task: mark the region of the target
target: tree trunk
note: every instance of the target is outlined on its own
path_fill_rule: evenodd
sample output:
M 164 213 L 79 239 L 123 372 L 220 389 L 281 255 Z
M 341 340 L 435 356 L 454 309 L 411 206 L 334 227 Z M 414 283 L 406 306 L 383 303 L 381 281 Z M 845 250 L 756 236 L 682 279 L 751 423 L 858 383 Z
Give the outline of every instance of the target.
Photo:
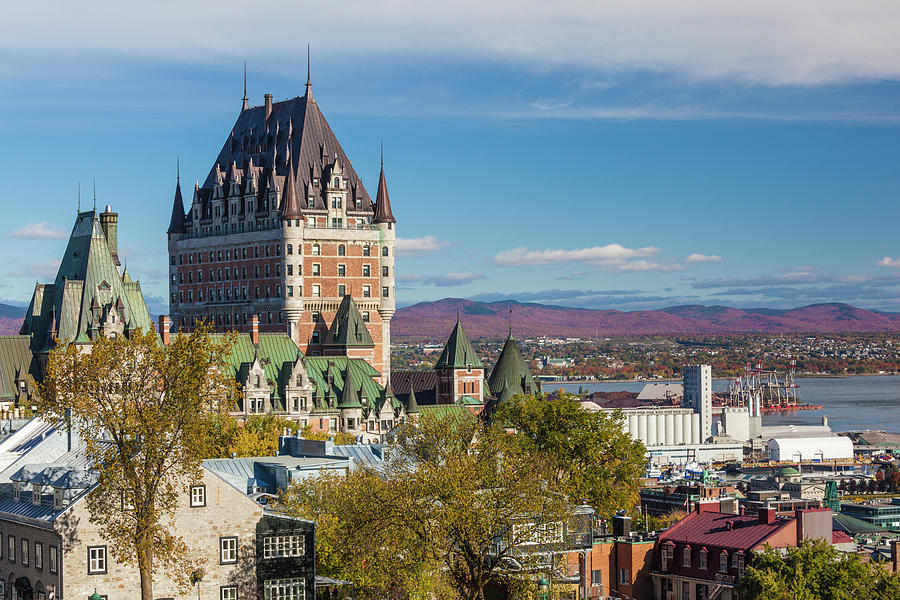
M 153 600 L 153 591 L 152 562 L 153 558 L 152 541 L 148 536 L 141 536 L 138 542 L 137 554 L 141 588 L 141 600 Z

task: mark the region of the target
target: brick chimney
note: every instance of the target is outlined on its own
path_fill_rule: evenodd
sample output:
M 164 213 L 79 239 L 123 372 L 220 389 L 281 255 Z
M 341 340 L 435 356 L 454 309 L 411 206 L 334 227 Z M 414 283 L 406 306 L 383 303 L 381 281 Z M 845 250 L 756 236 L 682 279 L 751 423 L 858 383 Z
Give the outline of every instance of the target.
M 761 507 L 758 512 L 759 522 L 765 524 L 770 524 L 775 522 L 776 518 L 776 509 L 773 507 L 767 507 Z
M 265 97 L 265 114 L 267 120 L 271 114 L 272 110 L 272 102 L 273 98 L 272 94 L 265 94 L 264 99 Z
M 250 327 L 251 342 L 256 346 L 259 342 L 259 316 L 255 314 L 251 316 L 251 329 Z
M 171 321 L 169 315 L 159 315 L 159 325 L 158 330 L 162 340 L 163 345 L 168 346 L 170 342 L 170 331 Z
M 107 240 L 107 244 L 112 255 L 116 266 L 120 265 L 119 259 L 117 253 L 117 227 L 118 213 L 112 211 L 111 207 L 107 205 L 105 211 L 99 215 L 101 227 Z

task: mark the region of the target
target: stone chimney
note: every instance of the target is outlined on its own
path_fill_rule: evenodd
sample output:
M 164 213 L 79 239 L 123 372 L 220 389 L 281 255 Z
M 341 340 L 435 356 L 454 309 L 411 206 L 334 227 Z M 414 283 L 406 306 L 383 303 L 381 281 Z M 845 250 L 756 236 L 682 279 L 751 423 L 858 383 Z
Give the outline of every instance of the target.
M 264 99 L 265 97 L 265 114 L 267 120 L 271 114 L 272 110 L 272 102 L 273 98 L 272 94 L 265 94 Z
M 159 315 L 159 325 L 158 330 L 162 340 L 163 346 L 168 346 L 170 342 L 170 334 L 171 320 L 168 315 Z
M 110 205 L 107 205 L 105 211 L 99 215 L 100 223 L 105 235 L 107 243 L 116 265 L 120 267 L 120 262 L 117 253 L 117 226 L 118 214 L 112 211 Z
M 255 314 L 251 316 L 251 326 L 250 330 L 251 340 L 252 344 L 257 345 L 259 342 L 259 316 Z

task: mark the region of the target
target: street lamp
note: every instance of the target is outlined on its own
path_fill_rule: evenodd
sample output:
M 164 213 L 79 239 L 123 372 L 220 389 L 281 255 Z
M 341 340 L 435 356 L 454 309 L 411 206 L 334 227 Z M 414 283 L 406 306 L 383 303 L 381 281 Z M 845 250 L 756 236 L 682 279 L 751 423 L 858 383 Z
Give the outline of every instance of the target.
M 538 583 L 539 593 L 539 600 L 548 600 L 549 596 L 550 582 L 546 577 L 542 576 Z

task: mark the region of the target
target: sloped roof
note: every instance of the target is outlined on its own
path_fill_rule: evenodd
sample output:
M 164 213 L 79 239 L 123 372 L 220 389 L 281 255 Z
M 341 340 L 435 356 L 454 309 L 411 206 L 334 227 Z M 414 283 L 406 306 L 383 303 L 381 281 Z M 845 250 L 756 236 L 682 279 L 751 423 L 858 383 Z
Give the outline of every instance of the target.
M 374 378 L 380 375 L 378 371 L 363 359 L 354 358 L 350 359 L 343 356 L 321 356 L 311 357 L 307 356 L 304 362 L 309 377 L 315 385 L 314 400 L 320 408 L 325 408 L 321 404 L 327 396 L 334 400 L 334 407 L 341 406 L 348 369 L 353 371 L 349 378 L 353 383 L 354 391 L 358 398 L 358 406 L 370 406 L 374 407 L 382 401 L 383 389 Z M 332 373 L 331 382 L 329 383 L 328 372 L 330 368 Z
M 324 341 L 324 346 L 359 347 L 373 347 L 374 343 L 360 312 L 353 298 L 348 293 L 343 299 L 337 311 Z
M 437 405 L 420 406 L 420 414 L 429 414 L 441 418 L 453 415 L 466 415 L 474 417 L 471 411 L 461 404 L 435 404 Z
M 468 367 L 477 368 L 484 368 L 471 342 L 465 333 L 460 321 L 458 319 L 445 346 L 435 365 L 435 369 L 442 368 L 464 368 Z
M 433 371 L 414 371 L 399 370 L 392 371 L 390 382 L 393 393 L 397 398 L 409 410 L 410 403 L 409 398 L 411 391 L 415 390 L 416 402 L 417 406 L 432 405 L 436 403 L 437 374 Z
M 870 533 L 876 533 L 890 531 L 890 528 L 877 526 L 864 520 L 837 512 L 833 513 L 833 527 L 852 535 L 856 535 Z
M 755 516 L 741 516 L 732 514 L 715 512 L 701 512 L 690 514 L 661 534 L 659 538 L 660 542 L 686 543 L 692 545 L 708 546 L 747 551 L 752 550 L 765 543 L 768 538 L 781 529 L 794 523 L 793 519 L 777 519 L 771 523 L 763 523 Z M 729 522 L 733 525 L 730 529 Z
M 99 328 L 98 319 L 92 310 L 92 301 L 96 301 L 94 309 L 100 308 L 101 317 L 114 308 L 119 312 L 127 330 L 141 328 L 149 331 L 153 327 L 150 316 L 139 282 L 124 279 L 120 274 L 96 211 L 78 213 L 54 283 L 50 285 L 38 284 L 27 310 L 21 333 L 32 335 L 32 351 L 45 350 L 54 332 L 61 340 L 76 342 L 89 342 L 88 332 Z
M 241 111 L 201 189 L 212 190 L 222 179 L 222 173 L 229 174 L 233 164 L 241 171 L 251 164 L 261 169 L 260 191 L 273 169 L 282 177 L 289 173 L 287 166 L 296 174 L 298 189 L 307 190 L 315 178 L 319 180 L 319 186 L 314 188 L 317 201 L 315 208 L 325 208 L 321 198 L 324 192 L 323 179 L 332 165 L 339 162 L 353 199 L 348 205 L 355 207 L 355 200 L 360 199 L 360 212 L 373 213 L 373 204 L 360 179 L 309 90 L 306 95 L 272 103 L 271 114 L 267 116 L 265 105 L 257 106 Z M 209 194 L 201 194 L 205 199 Z
M 507 385 L 509 395 L 520 395 L 528 393 L 535 393 L 537 389 L 534 379 L 512 335 L 509 335 L 488 380 L 489 388 L 494 394 L 499 394 Z
M 17 393 L 16 384 L 17 378 L 23 379 L 30 374 L 36 381 L 39 377 L 39 371 L 37 362 L 34 358 L 30 348 L 32 341 L 30 336 L 20 335 L 0 336 L 0 399 L 8 401 L 14 399 Z
M 185 214 L 184 207 L 180 185 L 180 176 L 176 183 L 176 187 L 169 227 L 166 233 L 183 233 L 184 231 Z
M 273 399 L 280 400 L 284 398 L 284 390 L 294 364 L 301 355 L 300 349 L 286 333 L 260 333 L 258 345 L 253 344 L 249 333 L 238 333 L 229 358 L 230 363 L 234 369 L 236 379 L 241 382 L 245 381 L 255 357 L 259 357 L 266 378 L 273 386 Z M 284 406 L 280 405 L 279 409 L 284 411 Z M 222 336 L 227 334 L 213 334 L 217 336 Z

